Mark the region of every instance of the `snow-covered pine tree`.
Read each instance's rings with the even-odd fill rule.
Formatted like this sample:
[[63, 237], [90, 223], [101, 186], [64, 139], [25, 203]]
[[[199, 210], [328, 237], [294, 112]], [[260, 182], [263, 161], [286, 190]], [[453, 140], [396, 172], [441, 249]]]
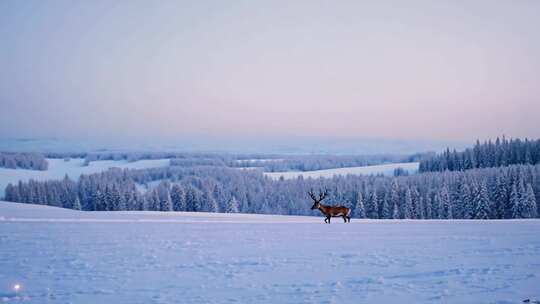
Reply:
[[110, 211], [114, 210], [114, 205], [112, 191], [112, 186], [108, 185], [106, 185], [105, 188], [103, 195], [103, 208], [105, 208], [101, 211]]
[[521, 205], [523, 210], [522, 213], [522, 217], [525, 218], [533, 218], [537, 216], [537, 204], [534, 192], [531, 184], [527, 184], [525, 192], [522, 194], [520, 199], [521, 201]]
[[170, 185], [168, 181], [162, 181], [157, 187], [157, 189], [159, 197], [159, 210], [162, 211], [172, 211], [173, 209], [173, 205], [170, 194]]
[[513, 183], [512, 188], [510, 195], [511, 214], [511, 218], [521, 218], [521, 211], [522, 209], [521, 204], [520, 195], [518, 191], [518, 187], [514, 184]]
[[437, 193], [433, 196], [432, 203], [432, 211], [434, 215], [434, 217], [432, 218], [439, 219], [443, 219], [443, 213], [442, 209], [443, 209], [440, 195], [441, 194]]
[[487, 187], [484, 181], [479, 186], [475, 199], [476, 206], [475, 213], [475, 219], [489, 219], [490, 208], [491, 202], [490, 204], [489, 197], [487, 191]]
[[219, 212], [219, 207], [216, 200], [214, 198], [210, 189], [210, 187], [206, 187], [206, 188], [203, 193], [202, 198], [203, 203], [204, 207], [203, 210], [207, 212]]
[[139, 195], [136, 197], [137, 205], [137, 209], [141, 211], [147, 211], [149, 210], [149, 206], [148, 197], [145, 195]]
[[414, 219], [423, 218], [421, 217], [420, 202], [420, 195], [418, 189], [415, 187], [411, 187], [411, 197], [412, 201], [411, 208], [411, 218]]
[[425, 219], [431, 219], [433, 218], [432, 211], [432, 199], [430, 194], [429, 193], [425, 196], [424, 201]]
[[418, 197], [416, 218], [419, 219], [425, 219], [425, 209], [424, 198], [421, 196]]
[[161, 199], [161, 211], [173, 211], [173, 206], [169, 191], [167, 188], [163, 193]]
[[394, 210], [397, 206], [398, 210], [398, 216], [397, 218], [399, 218], [399, 208], [400, 204], [399, 187], [398, 183], [396, 178], [393, 178], [390, 185], [390, 191], [388, 203], [389, 207], [390, 208], [392, 213], [391, 214], [392, 218], [396, 218], [394, 213]]
[[371, 192], [367, 201], [366, 210], [366, 214], [368, 218], [377, 219], [378, 217], [378, 198], [376, 190], [373, 188]]
[[398, 204], [394, 204], [393, 207], [392, 219], [399, 219], [400, 217], [399, 209], [398, 208]]
[[98, 189], [96, 190], [95, 201], [95, 210], [98, 211], [106, 211], [107, 209], [107, 205], [106, 196], [104, 192], [106, 190], [102, 191], [100, 190], [102, 189]]
[[439, 195], [441, 207], [441, 213], [440, 217], [443, 219], [451, 219], [453, 218], [452, 209], [448, 187], [445, 183], [441, 189]]
[[239, 211], [239, 204], [236, 198], [233, 196], [229, 201], [227, 205], [227, 207], [225, 211], [227, 213], [238, 213]]
[[[272, 210], [273, 211], [267, 199], [263, 199], [263, 201], [259, 210], [257, 213], [264, 214], [272, 214]], [[219, 207], [219, 210], [226, 210], [227, 206], [228, 205], [223, 206], [222, 204], [223, 207]]]
[[137, 201], [135, 197], [136, 196], [136, 192], [127, 191], [124, 195], [123, 200], [125, 203], [125, 210], [138, 210]]
[[511, 206], [509, 200], [508, 193], [510, 192], [507, 186], [506, 179], [502, 170], [497, 173], [495, 185], [494, 202], [495, 214], [498, 219], [510, 218], [511, 214]]
[[150, 194], [148, 198], [148, 210], [155, 211], [159, 211], [161, 206], [160, 205], [160, 201], [159, 194], [157, 190], [158, 189], [153, 189], [150, 193]]
[[123, 203], [122, 202], [122, 197], [119, 190], [117, 185], [113, 183], [112, 187], [109, 188], [110, 190], [108, 194], [107, 202], [108, 206], [107, 210], [112, 211], [117, 211], [122, 210]]
[[171, 189], [171, 198], [173, 206], [173, 210], [176, 211], [185, 211], [186, 209], [185, 193], [181, 186], [178, 184], [174, 184]]
[[461, 208], [462, 218], [465, 219], [472, 219], [474, 216], [474, 207], [471, 189], [470, 188], [468, 184], [463, 184], [461, 188], [460, 195]]
[[357, 218], [365, 218], [366, 216], [363, 198], [362, 193], [359, 191], [356, 196], [356, 200], [354, 208], [354, 216]]
[[192, 186], [188, 186], [186, 190], [186, 201], [187, 211], [201, 211], [201, 200], [197, 189], [196, 189]]
[[385, 192], [380, 200], [379, 213], [379, 218], [384, 219], [390, 219], [392, 215], [392, 213], [388, 201], [389, 194], [388, 196]]
[[[214, 198], [218, 205], [218, 210], [225, 210], [227, 201], [228, 201], [222, 186], [221, 184], [216, 183], [212, 191], [213, 198]], [[270, 209], [269, 205], [264, 208], [266, 209], [268, 213]], [[263, 203], [264, 205], [264, 200]]]
[[76, 210], [80, 210], [82, 209], [80, 201], [78, 197], [79, 196], [77, 196], [74, 201], [73, 206], [72, 204], [72, 209]]
[[10, 183], [6, 186], [5, 191], [4, 198], [6, 201], [17, 202], [19, 201], [15, 198], [14, 199], [14, 195], [13, 195], [15, 187]]
[[411, 219], [412, 217], [412, 196], [410, 188], [407, 185], [406, 187], [404, 197], [403, 214], [403, 218], [407, 219]]

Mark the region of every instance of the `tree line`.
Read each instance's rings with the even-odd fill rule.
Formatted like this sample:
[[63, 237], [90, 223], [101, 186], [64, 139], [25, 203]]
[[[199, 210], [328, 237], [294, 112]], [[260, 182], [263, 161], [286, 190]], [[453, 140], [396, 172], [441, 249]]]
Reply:
[[503, 137], [502, 140], [498, 137], [493, 143], [491, 140], [481, 143], [478, 139], [473, 148], [467, 148], [464, 152], [451, 151], [447, 147], [447, 150], [440, 154], [427, 157], [420, 161], [419, 168], [419, 172], [440, 171], [460, 171], [477, 168], [483, 168], [504, 166], [516, 164], [536, 164], [540, 163], [540, 139], [535, 140], [507, 139]]
[[49, 181], [31, 181], [6, 186], [5, 199], [9, 201], [51, 205], [67, 208], [96, 211], [135, 210], [231, 212], [296, 215], [316, 215], [310, 208], [312, 203], [307, 194], [310, 189], [328, 189], [330, 194], [324, 203], [345, 205], [353, 210], [353, 216], [358, 218], [403, 219], [495, 219], [530, 218], [539, 216], [537, 203], [540, 198], [540, 165], [511, 165], [506, 167], [475, 169], [463, 171], [428, 172], [406, 176], [336, 176], [332, 178], [274, 180], [264, 176], [260, 170], [243, 170], [225, 167], [206, 166], [157, 168], [134, 170], [118, 168], [90, 175], [82, 175], [76, 182], [66, 176], [63, 180]]
[[424, 154], [406, 155], [386, 155], [383, 154], [379, 155], [306, 155], [282, 156], [282, 158], [266, 159], [239, 160], [231, 166], [248, 167], [254, 167], [261, 168], [266, 172], [304, 171], [310, 171], [337, 168], [353, 167], [373, 165], [388, 163], [413, 162], [419, 160]]
[[267, 172], [304, 171], [309, 171], [326, 169], [374, 165], [387, 163], [410, 162], [417, 161], [422, 158], [425, 154], [401, 155], [384, 154], [378, 155], [289, 155], [267, 154], [251, 154], [209, 153], [171, 152], [105, 152], [69, 153], [47, 153], [46, 156], [50, 158], [85, 158], [85, 166], [94, 161], [113, 160], [117, 161], [122, 160], [126, 160], [130, 162], [153, 159], [170, 159], [170, 166], [219, 166], [239, 168], [240, 167], [260, 168]]
[[46, 159], [42, 154], [36, 153], [18, 153], [0, 152], [0, 167], [12, 169], [22, 168], [20, 169], [43, 170], [48, 170], [48, 163]]

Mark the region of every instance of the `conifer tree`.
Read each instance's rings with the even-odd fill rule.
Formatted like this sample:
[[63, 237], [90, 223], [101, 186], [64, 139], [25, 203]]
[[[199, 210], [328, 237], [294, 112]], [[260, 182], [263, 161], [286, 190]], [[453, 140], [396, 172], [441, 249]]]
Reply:
[[228, 208], [224, 211], [227, 213], [238, 213], [239, 211], [239, 206], [238, 202], [234, 196], [229, 200], [227, 207]]
[[537, 204], [533, 189], [531, 185], [532, 184], [527, 184], [527, 185], [524, 192], [521, 197], [521, 205], [523, 209], [522, 216], [524, 218], [533, 218], [537, 216]]
[[173, 210], [176, 211], [185, 211], [186, 207], [185, 194], [182, 188], [179, 184], [175, 184], [172, 186], [171, 193], [171, 198], [173, 206]]
[[398, 206], [397, 204], [394, 204], [393, 209], [392, 218], [395, 219], [399, 219], [400, 217]]
[[354, 209], [354, 213], [355, 217], [360, 218], [365, 218], [366, 216], [363, 199], [362, 193], [360, 192], [358, 192], [356, 197], [356, 201]]
[[439, 196], [442, 210], [441, 211], [441, 218], [446, 219], [452, 219], [453, 217], [449, 191], [447, 186], [445, 183], [441, 189]]
[[380, 201], [380, 205], [379, 218], [383, 219], [387, 219], [391, 218], [392, 212], [390, 205], [389, 207], [388, 198], [387, 200], [388, 195], [384, 194], [381, 200]]
[[488, 196], [486, 184], [482, 182], [477, 192], [477, 195], [475, 199], [476, 206], [475, 215], [475, 219], [489, 219], [490, 205], [489, 196]]
[[411, 219], [412, 217], [412, 197], [410, 188], [407, 185], [405, 192], [404, 200], [403, 213], [403, 218], [407, 219]]
[[82, 209], [80, 201], [78, 197], [76, 197], [72, 206], [72, 209], [76, 210], [80, 210]]
[[516, 184], [513, 184], [510, 196], [511, 212], [511, 217], [514, 218], [521, 218], [521, 209], [522, 211], [520, 196]]
[[432, 209], [432, 200], [430, 194], [426, 195], [424, 202], [425, 214], [425, 219], [431, 219], [433, 218]]
[[474, 207], [471, 189], [470, 188], [468, 184], [464, 184], [461, 188], [460, 199], [462, 206], [461, 205], [462, 214], [462, 218], [465, 219], [470, 219], [474, 218]]
[[374, 219], [378, 218], [378, 197], [376, 192], [375, 189], [373, 189], [370, 196], [369, 196], [366, 213], [368, 218], [372, 218]]
[[399, 186], [396, 178], [393, 178], [391, 182], [390, 189], [389, 201], [388, 202], [389, 207], [392, 211], [392, 218], [396, 218], [394, 213], [394, 208], [398, 206], [398, 216], [397, 218], [399, 218], [399, 209], [400, 203], [399, 190]]
[[494, 197], [494, 201], [496, 218], [500, 219], [509, 218], [510, 216], [510, 212], [511, 208], [508, 195], [509, 191], [508, 191], [506, 182], [505, 180], [503, 171], [499, 171], [496, 177], [496, 181]]

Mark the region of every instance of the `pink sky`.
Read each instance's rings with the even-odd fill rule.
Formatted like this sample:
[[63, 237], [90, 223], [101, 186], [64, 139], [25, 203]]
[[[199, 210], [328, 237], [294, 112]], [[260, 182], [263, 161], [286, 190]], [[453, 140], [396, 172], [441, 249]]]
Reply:
[[95, 1], [83, 2], [1, 1], [0, 6], [0, 36], [3, 42], [0, 51], [0, 136], [108, 136], [152, 135], [271, 136], [307, 135], [368, 137], [372, 138], [470, 140], [505, 135], [516, 137], [540, 137], [538, 118], [540, 111], [540, 1], [371, 1], [202, 1], [180, 2]]

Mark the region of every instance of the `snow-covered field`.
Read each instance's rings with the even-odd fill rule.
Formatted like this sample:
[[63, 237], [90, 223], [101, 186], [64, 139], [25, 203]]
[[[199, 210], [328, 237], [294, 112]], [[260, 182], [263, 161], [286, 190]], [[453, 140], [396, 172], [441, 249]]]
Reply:
[[375, 175], [379, 174], [388, 175], [392, 175], [396, 168], [402, 168], [410, 173], [414, 173], [418, 171], [419, 162], [410, 162], [408, 163], [395, 163], [378, 165], [355, 167], [340, 168], [310, 171], [300, 172], [302, 171], [278, 172], [265, 172], [264, 174], [274, 179], [278, 179], [282, 176], [286, 179], [296, 178], [301, 175], [305, 178], [320, 178], [318, 177], [330, 178], [336, 175], [345, 175], [349, 174], [356, 175]]
[[[15, 303], [22, 301], [30, 303], [519, 303], [524, 299], [540, 300], [540, 220], [504, 221], [402, 221], [354, 220], [346, 225], [336, 219], [332, 225], [323, 224], [323, 218], [230, 214], [135, 212], [80, 212], [49, 207], [0, 202], [0, 301]], [[17, 294], [11, 289], [17, 282], [23, 287]]]
[[44, 171], [21, 169], [14, 169], [0, 168], [0, 198], [4, 196], [5, 187], [10, 183], [16, 183], [20, 180], [26, 181], [30, 179], [38, 180], [57, 179], [61, 179], [67, 174], [71, 178], [76, 180], [82, 174], [90, 174], [104, 171], [111, 167], [139, 169], [158, 167], [165, 167], [169, 165], [169, 159], [146, 160], [142, 160], [134, 162], [129, 162], [125, 160], [117, 161], [96, 161], [90, 162], [88, 166], [84, 166], [84, 159], [80, 158], [74, 158], [67, 161], [60, 159], [47, 159], [49, 164], [49, 169]]

